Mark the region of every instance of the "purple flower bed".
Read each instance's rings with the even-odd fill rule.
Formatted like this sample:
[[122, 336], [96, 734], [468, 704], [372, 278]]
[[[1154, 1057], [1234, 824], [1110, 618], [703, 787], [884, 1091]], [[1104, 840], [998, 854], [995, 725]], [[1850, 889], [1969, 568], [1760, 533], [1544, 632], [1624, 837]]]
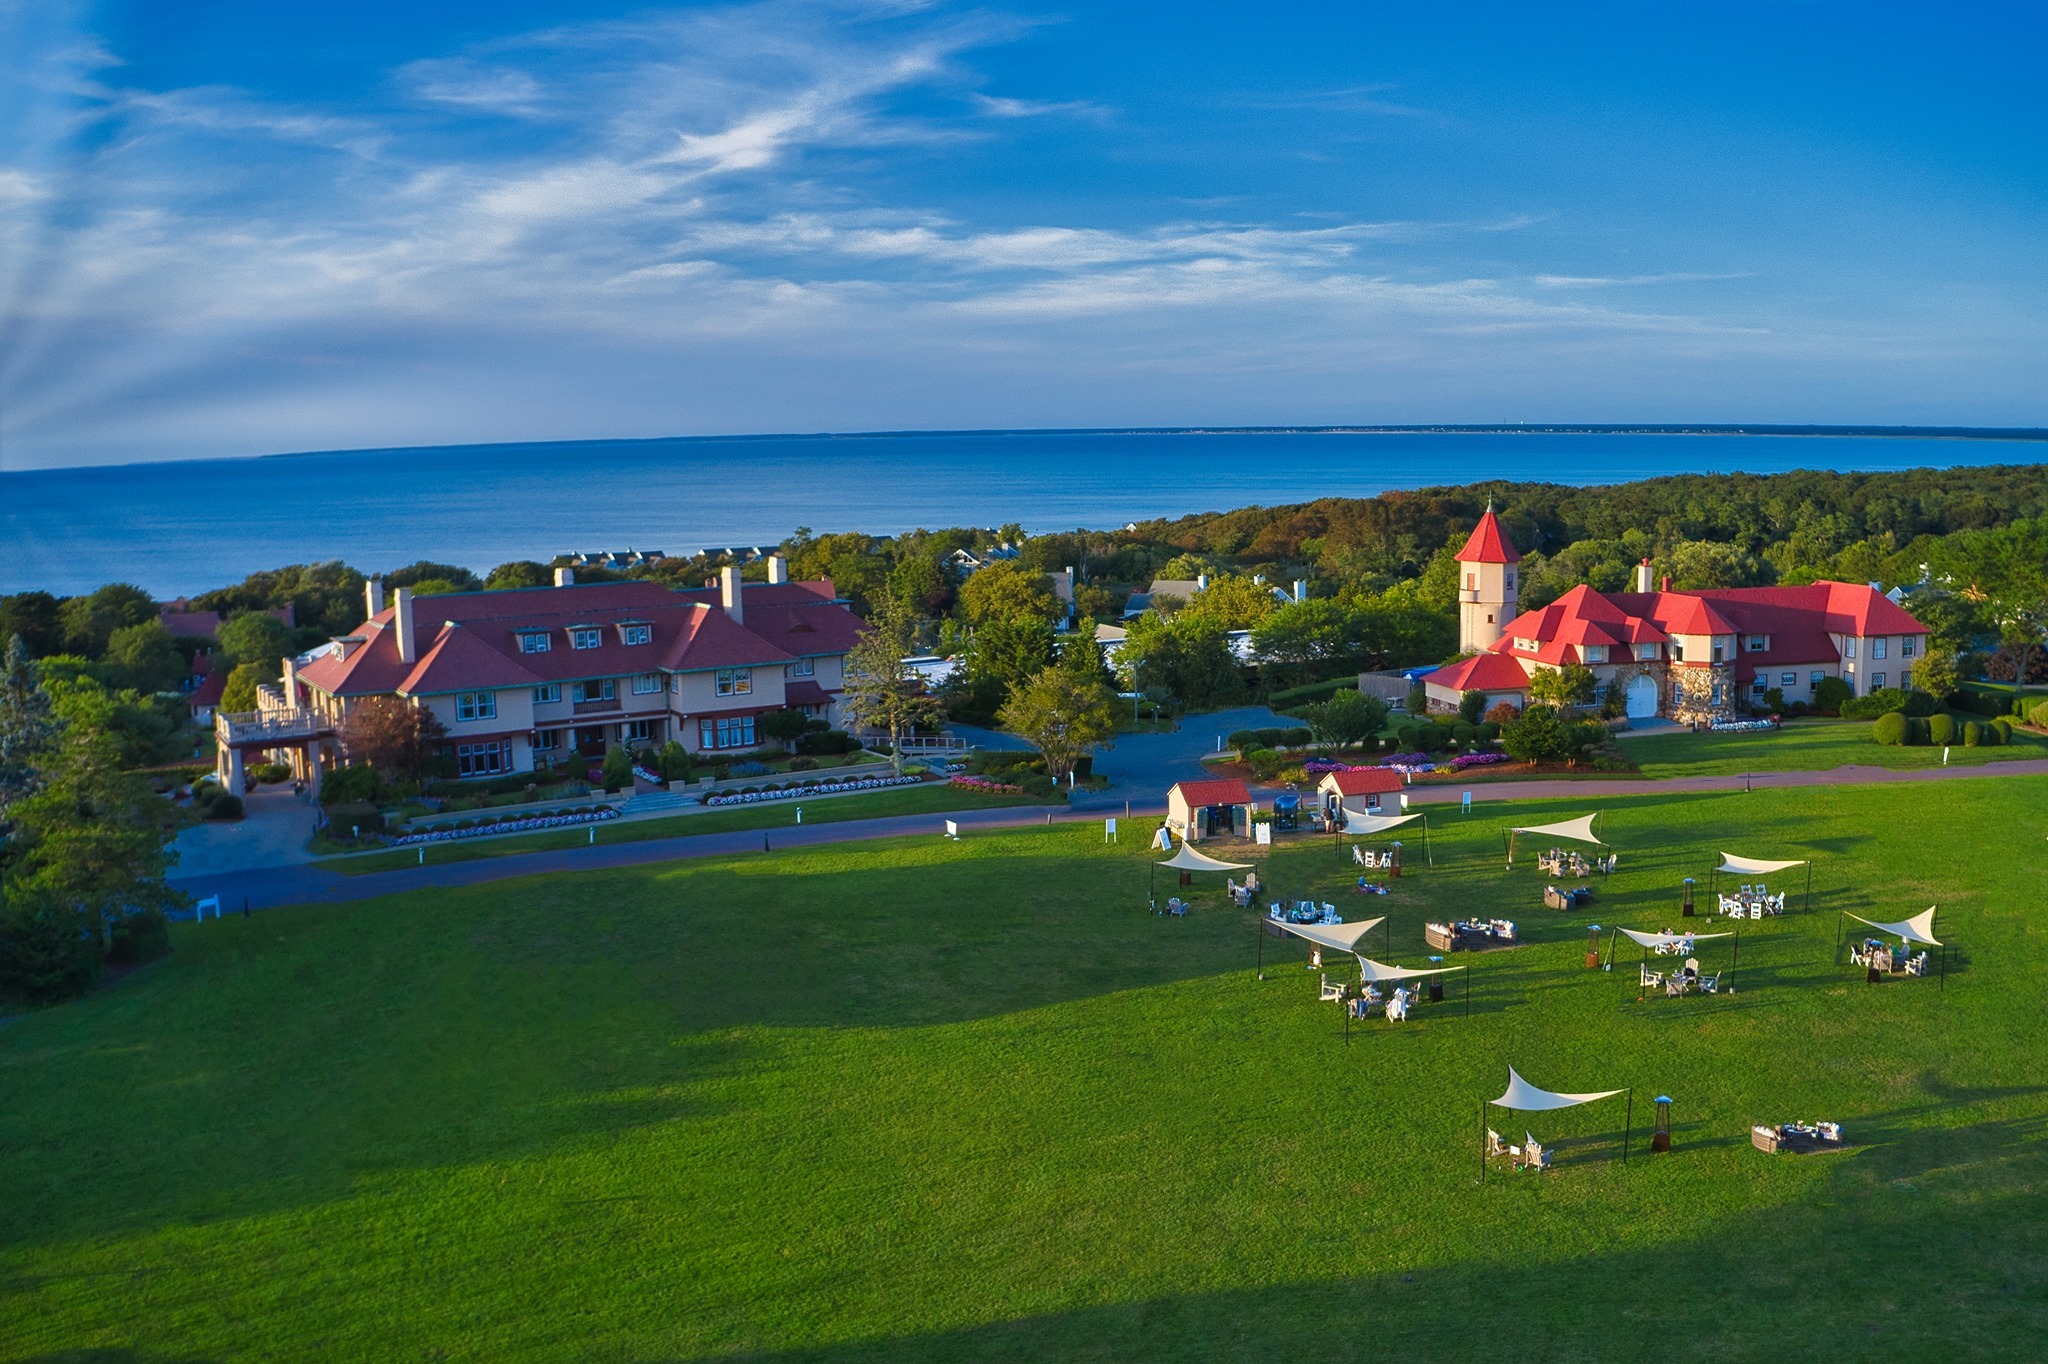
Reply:
[[1311, 758], [1304, 761], [1302, 765], [1303, 771], [1309, 775], [1321, 775], [1336, 772], [1367, 770], [1356, 765], [1348, 764], [1325, 758]]
[[1494, 752], [1485, 753], [1467, 753], [1453, 759], [1449, 766], [1451, 770], [1464, 770], [1469, 768], [1504, 763], [1510, 761], [1507, 754]]
[[1427, 767], [1432, 765], [1432, 760], [1427, 753], [1417, 752], [1392, 754], [1383, 761], [1382, 766], [1402, 768], [1420, 766]]

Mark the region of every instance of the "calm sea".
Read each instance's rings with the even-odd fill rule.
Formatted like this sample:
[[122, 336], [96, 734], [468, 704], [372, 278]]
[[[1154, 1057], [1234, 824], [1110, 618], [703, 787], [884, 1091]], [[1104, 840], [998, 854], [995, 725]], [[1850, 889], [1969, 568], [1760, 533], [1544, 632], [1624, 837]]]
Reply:
[[1030, 532], [1115, 527], [1146, 518], [1498, 478], [1594, 485], [1680, 472], [1856, 470], [2042, 462], [2048, 447], [2038, 440], [1719, 434], [1182, 431], [898, 434], [877, 436], [709, 438], [398, 449], [0, 474], [10, 546], [0, 577], [4, 589], [78, 593], [110, 581], [132, 581], [161, 596], [195, 593], [280, 564], [339, 559], [366, 570], [387, 570], [424, 558], [486, 570], [501, 562], [580, 551], [638, 548], [683, 555], [707, 546], [775, 543], [799, 527], [891, 533], [919, 527], [1020, 523]]

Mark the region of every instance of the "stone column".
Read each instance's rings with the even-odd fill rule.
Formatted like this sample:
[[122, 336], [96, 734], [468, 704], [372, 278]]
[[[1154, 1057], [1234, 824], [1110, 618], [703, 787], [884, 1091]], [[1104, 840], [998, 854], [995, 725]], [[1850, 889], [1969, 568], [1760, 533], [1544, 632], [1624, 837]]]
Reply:
[[243, 751], [238, 747], [228, 746], [223, 749], [224, 761], [221, 775], [223, 788], [230, 794], [239, 797], [246, 796], [246, 782]]

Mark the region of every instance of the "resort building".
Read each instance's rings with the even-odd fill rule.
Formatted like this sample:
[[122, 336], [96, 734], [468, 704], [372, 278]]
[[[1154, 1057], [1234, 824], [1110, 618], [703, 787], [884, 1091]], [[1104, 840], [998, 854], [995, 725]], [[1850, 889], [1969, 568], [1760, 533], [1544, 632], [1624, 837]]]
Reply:
[[576, 585], [572, 569], [556, 569], [556, 587], [415, 597], [402, 588], [387, 606], [381, 581], [368, 584], [364, 625], [306, 658], [287, 662], [282, 685], [266, 690], [258, 713], [216, 716], [222, 781], [239, 790], [243, 752], [286, 749], [300, 775], [312, 780], [339, 757], [338, 733], [353, 707], [372, 696], [394, 696], [433, 712], [446, 732], [446, 753], [462, 777], [533, 771], [622, 744], [635, 748], [676, 741], [696, 753], [754, 749], [760, 744], [759, 716], [791, 707], [830, 724], [838, 720], [845, 657], [864, 627], [827, 581], [789, 582], [783, 560], [775, 556], [766, 583], [742, 583], [738, 567], [725, 567], [716, 587], [679, 592], [651, 582]]
[[1490, 507], [1459, 552], [1461, 648], [1473, 654], [1424, 678], [1432, 708], [1454, 709], [1465, 691], [1483, 692], [1489, 707], [1501, 701], [1525, 706], [1536, 673], [1577, 663], [1591, 670], [1599, 687], [1620, 689], [1630, 718], [1663, 717], [1690, 723], [1730, 717], [1738, 710], [1761, 710], [1774, 689], [1788, 702], [1809, 702], [1819, 682], [1838, 676], [1859, 696], [1881, 687], [1911, 688], [1914, 660], [1925, 656], [1927, 629], [1874, 585], [1824, 581], [1801, 586], [1673, 591], [1668, 580], [1653, 588], [1648, 560], [1638, 567], [1633, 592], [1603, 593], [1582, 584], [1536, 612], [1516, 613], [1517, 553]]

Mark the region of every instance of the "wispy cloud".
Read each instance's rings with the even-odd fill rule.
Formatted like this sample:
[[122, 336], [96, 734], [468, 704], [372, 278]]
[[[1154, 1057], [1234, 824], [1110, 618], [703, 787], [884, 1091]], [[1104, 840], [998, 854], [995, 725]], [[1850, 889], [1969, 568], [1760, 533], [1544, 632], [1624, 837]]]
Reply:
[[1089, 101], [1040, 101], [994, 96], [976, 92], [970, 95], [971, 103], [982, 112], [995, 118], [1010, 119], [1062, 116], [1100, 121], [1109, 117], [1112, 111], [1106, 106]]
[[1722, 281], [1752, 277], [1750, 272], [1705, 273], [1693, 272], [1668, 272], [1625, 276], [1573, 276], [1540, 274], [1533, 277], [1534, 284], [1547, 289], [1579, 289]]

